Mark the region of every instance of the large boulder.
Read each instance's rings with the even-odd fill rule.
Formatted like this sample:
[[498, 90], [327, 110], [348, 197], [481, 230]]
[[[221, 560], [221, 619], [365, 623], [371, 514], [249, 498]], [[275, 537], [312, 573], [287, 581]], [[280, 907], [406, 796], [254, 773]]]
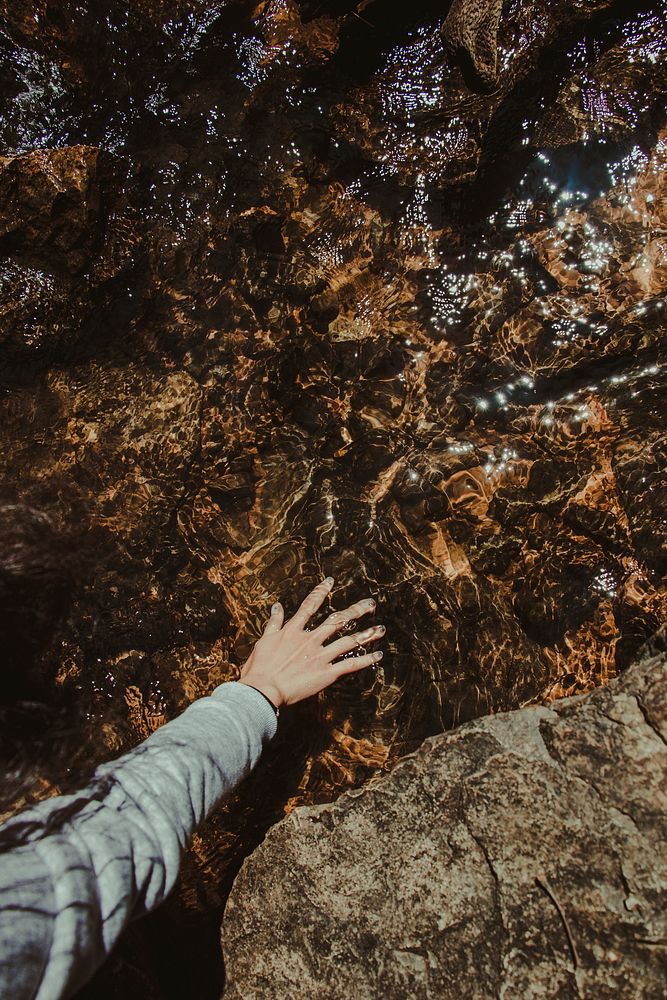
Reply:
[[439, 998], [656, 998], [665, 996], [667, 924], [667, 631], [661, 630], [626, 674], [588, 695], [481, 719], [430, 739], [386, 776], [327, 805], [298, 808], [271, 830], [263, 844], [245, 862], [230, 896], [222, 931], [227, 977], [226, 1000], [292, 997], [296, 1000]]

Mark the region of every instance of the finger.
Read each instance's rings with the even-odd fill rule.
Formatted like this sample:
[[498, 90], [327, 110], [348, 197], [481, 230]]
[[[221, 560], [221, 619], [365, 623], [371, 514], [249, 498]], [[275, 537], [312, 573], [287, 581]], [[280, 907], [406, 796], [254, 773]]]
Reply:
[[384, 625], [375, 625], [364, 630], [349, 634], [325, 646], [324, 649], [330, 662], [345, 653], [353, 649], [360, 644], [374, 641], [382, 637], [386, 630]]
[[379, 650], [374, 652], [356, 657], [351, 657], [337, 663], [332, 664], [332, 670], [335, 671], [336, 677], [340, 677], [355, 672], [372, 665], [380, 661], [383, 655], [383, 651]]
[[315, 587], [313, 591], [305, 598], [288, 624], [304, 628], [311, 616], [319, 609], [326, 598], [329, 594], [333, 585], [333, 577], [328, 577]]
[[284, 608], [280, 602], [276, 602], [272, 605], [270, 617], [264, 628], [263, 633], [264, 635], [279, 631], [282, 626], [284, 618]]
[[376, 604], [373, 599], [364, 599], [353, 604], [343, 611], [332, 612], [314, 631], [322, 642], [341, 628], [349, 621], [357, 619], [363, 615], [375, 610]]

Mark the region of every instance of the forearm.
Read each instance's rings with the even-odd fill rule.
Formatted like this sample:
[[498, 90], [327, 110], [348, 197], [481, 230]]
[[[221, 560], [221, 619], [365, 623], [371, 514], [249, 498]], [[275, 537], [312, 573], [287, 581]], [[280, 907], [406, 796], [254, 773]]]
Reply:
[[[229, 683], [220, 686], [209, 698], [200, 699], [129, 754], [98, 769], [95, 779], [109, 782], [109, 789], [99, 800], [91, 800], [51, 833], [40, 832], [58, 810], [86, 797], [86, 793], [47, 800], [19, 818], [37, 823], [28, 845], [0, 857], [0, 995], [19, 1000], [36, 995], [41, 1000], [67, 996], [85, 982], [110, 951], [128, 920], [157, 906], [175, 884], [183, 846], [213, 807], [252, 769], [276, 727], [275, 715], [260, 694], [244, 684]], [[21, 884], [17, 885], [13, 872], [20, 874]]]

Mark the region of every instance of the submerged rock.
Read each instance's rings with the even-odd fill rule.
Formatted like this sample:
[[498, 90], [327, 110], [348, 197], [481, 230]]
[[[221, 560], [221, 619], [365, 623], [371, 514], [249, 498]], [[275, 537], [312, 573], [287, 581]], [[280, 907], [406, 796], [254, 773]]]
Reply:
[[96, 147], [77, 146], [69, 148], [37, 151], [20, 156], [0, 157], [0, 253], [23, 254], [47, 261], [59, 271], [77, 273], [86, 265], [101, 242], [101, 227], [104, 221], [101, 206], [100, 175], [111, 158]]
[[594, 997], [656, 998], [664, 995], [667, 882], [667, 788], [667, 632], [662, 629], [626, 674], [591, 694], [483, 719], [430, 739], [383, 778], [328, 805], [299, 808], [277, 826], [244, 865], [230, 896], [222, 931], [227, 977], [226, 1000], [379, 998]]
[[124, 195], [117, 189], [129, 173], [108, 153], [94, 146], [75, 145], [56, 149], [38, 149], [22, 155], [0, 156], [0, 343], [4, 349], [0, 364], [0, 382], [9, 383], [26, 376], [26, 367], [38, 356], [57, 354], [83, 338], [83, 333], [113, 321], [118, 291], [114, 283], [131, 263], [135, 236], [132, 225], [123, 216]]

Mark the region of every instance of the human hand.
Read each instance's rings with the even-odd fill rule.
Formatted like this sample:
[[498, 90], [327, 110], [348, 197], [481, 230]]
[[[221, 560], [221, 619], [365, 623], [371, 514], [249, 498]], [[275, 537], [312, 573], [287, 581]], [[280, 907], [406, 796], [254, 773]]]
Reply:
[[347, 622], [375, 609], [375, 600], [367, 599], [356, 602], [343, 611], [330, 614], [319, 626], [311, 631], [304, 630], [309, 618], [319, 609], [333, 586], [333, 579], [329, 577], [317, 586], [304, 600], [293, 617], [283, 625], [285, 611], [279, 601], [273, 605], [270, 617], [261, 636], [241, 670], [240, 681], [258, 689], [278, 707], [295, 703], [319, 692], [342, 676], [359, 670], [380, 660], [383, 654], [379, 651], [333, 663], [335, 659], [360, 644], [373, 641], [384, 634], [385, 626], [379, 625], [347, 635], [327, 645], [323, 643]]

